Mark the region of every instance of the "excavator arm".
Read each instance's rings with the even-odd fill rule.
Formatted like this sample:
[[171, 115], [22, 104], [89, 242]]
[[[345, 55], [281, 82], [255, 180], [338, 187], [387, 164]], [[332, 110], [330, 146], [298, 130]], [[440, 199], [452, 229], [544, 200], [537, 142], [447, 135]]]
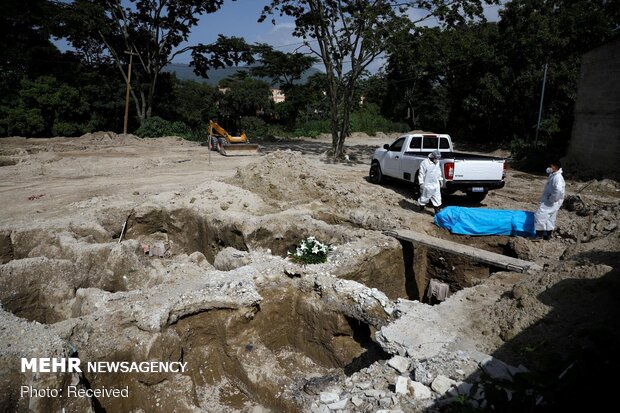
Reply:
[[223, 156], [234, 155], [253, 155], [259, 153], [259, 149], [258, 145], [250, 144], [248, 139], [245, 133], [243, 133], [239, 136], [233, 136], [231, 135], [215, 121], [210, 120], [208, 130], [209, 135], [216, 138], [215, 145], [211, 145], [213, 149], [219, 151]]
[[209, 120], [209, 134], [221, 137], [225, 139], [229, 143], [249, 143], [249, 142], [245, 133], [243, 133], [239, 136], [232, 136], [223, 128], [216, 122]]

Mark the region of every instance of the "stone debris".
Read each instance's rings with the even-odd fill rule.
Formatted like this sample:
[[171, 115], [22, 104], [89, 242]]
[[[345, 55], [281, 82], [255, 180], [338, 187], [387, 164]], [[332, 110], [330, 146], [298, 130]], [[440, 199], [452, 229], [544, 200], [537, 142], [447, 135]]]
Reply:
[[435, 378], [431, 384], [431, 389], [440, 395], [446, 394], [452, 388], [458, 384], [454, 380], [442, 375]]
[[330, 410], [340, 410], [345, 408], [347, 404], [349, 399], [348, 398], [344, 398], [346, 399], [343, 399], [327, 405], [327, 406], [329, 409]]
[[480, 362], [480, 366], [485, 373], [488, 374], [491, 379], [497, 380], [512, 381], [514, 376], [519, 373], [524, 373], [528, 371], [524, 366], [515, 367], [511, 366], [496, 358], [489, 356]]
[[404, 413], [404, 411], [400, 409], [379, 409], [381, 410], [377, 410], [376, 413]]
[[321, 392], [320, 395], [320, 399], [321, 403], [328, 404], [330, 404], [338, 401], [339, 399], [339, 394], [335, 393], [327, 392]]
[[353, 396], [351, 399], [352, 404], [356, 406], [357, 407], [361, 406], [364, 402], [364, 401], [361, 397], [357, 396]]
[[410, 381], [411, 380], [407, 378], [402, 376], [399, 376], [395, 384], [395, 392], [398, 394], [404, 395], [408, 394], [409, 390], [408, 385], [408, 381]]
[[230, 247], [226, 247], [217, 254], [214, 261], [214, 267], [219, 270], [224, 271], [230, 271], [242, 267], [251, 263], [252, 261], [251, 257], [249, 253], [245, 251], [240, 251], [234, 248]]
[[409, 370], [410, 362], [407, 358], [397, 355], [395, 356], [394, 356], [388, 361], [388, 365], [393, 368], [397, 371], [402, 374], [408, 371]]
[[423, 400], [430, 399], [432, 396], [431, 389], [419, 382], [409, 380], [408, 384], [409, 386], [414, 398], [417, 400]]

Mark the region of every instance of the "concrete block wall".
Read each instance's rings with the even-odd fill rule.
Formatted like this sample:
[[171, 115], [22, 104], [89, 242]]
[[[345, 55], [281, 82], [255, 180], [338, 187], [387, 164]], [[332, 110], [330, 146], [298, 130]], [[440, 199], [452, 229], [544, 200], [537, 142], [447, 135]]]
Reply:
[[571, 139], [567, 155], [567, 160], [571, 168], [579, 168], [573, 172], [581, 176], [616, 179], [620, 177], [620, 39], [616, 39], [589, 52], [583, 56], [575, 110], [575, 117]]

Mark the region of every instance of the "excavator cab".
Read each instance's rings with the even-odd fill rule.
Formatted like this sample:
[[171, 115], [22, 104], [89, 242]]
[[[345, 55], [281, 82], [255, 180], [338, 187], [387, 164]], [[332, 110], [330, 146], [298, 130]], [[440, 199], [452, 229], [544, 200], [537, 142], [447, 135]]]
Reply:
[[208, 129], [209, 139], [211, 145], [211, 149], [216, 151], [225, 156], [255, 155], [259, 153], [259, 146], [255, 144], [250, 144], [249, 140], [244, 132], [238, 136], [234, 136], [230, 134], [215, 121], [210, 120]]

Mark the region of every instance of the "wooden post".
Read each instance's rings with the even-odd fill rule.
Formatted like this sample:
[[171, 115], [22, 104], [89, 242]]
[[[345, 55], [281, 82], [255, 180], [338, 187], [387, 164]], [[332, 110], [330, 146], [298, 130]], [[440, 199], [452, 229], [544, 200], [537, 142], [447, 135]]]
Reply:
[[131, 81], [132, 65], [132, 61], [134, 53], [130, 51], [125, 51], [125, 53], [130, 55], [130, 59], [129, 64], [127, 77], [126, 92], [125, 106], [124, 123], [124, 127], [123, 132], [125, 136], [127, 134], [128, 122], [128, 115], [129, 99], [131, 87]]

